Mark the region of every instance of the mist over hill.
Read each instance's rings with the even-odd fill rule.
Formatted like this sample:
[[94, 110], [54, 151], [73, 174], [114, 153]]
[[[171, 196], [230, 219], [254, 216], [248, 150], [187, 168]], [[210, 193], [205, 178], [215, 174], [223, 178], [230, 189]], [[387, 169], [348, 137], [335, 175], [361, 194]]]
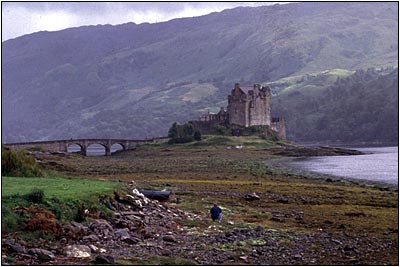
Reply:
[[[358, 140], [359, 136], [326, 136], [320, 131], [314, 135], [303, 133], [307, 126], [292, 123], [294, 117], [303, 115], [302, 120], [311, 124], [318, 120], [338, 121], [341, 117], [330, 118], [332, 111], [323, 94], [318, 96], [319, 109], [298, 113], [289, 94], [277, 94], [278, 90], [285, 90], [283, 79], [336, 69], [341, 69], [352, 73], [359, 69], [396, 67], [398, 55], [398, 3], [343, 2], [339, 3], [302, 3], [257, 7], [241, 7], [200, 17], [179, 19], [153, 24], [129, 24], [78, 27], [55, 32], [40, 32], [5, 41], [2, 45], [2, 142], [10, 142], [74, 138], [137, 138], [165, 136], [172, 121], [183, 122], [194, 119], [209, 109], [213, 111], [226, 104], [226, 97], [235, 82], [251, 85], [255, 83], [271, 84], [271, 88], [276, 91], [276, 111], [287, 118], [289, 135], [292, 140], [334, 140], [343, 138], [349, 142]], [[367, 131], [380, 121], [382, 112], [394, 113], [393, 107], [385, 111], [386, 101], [393, 101], [395, 82], [390, 82], [399, 78], [395, 74], [377, 73], [372, 80], [362, 80], [357, 84], [352, 84], [362, 95], [375, 100], [364, 112], [371, 112], [369, 124], [357, 119], [354, 125], [362, 127]], [[383, 93], [376, 97], [377, 91], [369, 90], [370, 86], [379, 87], [384, 82], [386, 90], [377, 90]], [[378, 134], [365, 139], [386, 140], [388, 136]], [[361, 102], [366, 105], [363, 99], [354, 97], [349, 105]], [[297, 89], [301, 94], [303, 85], [313, 86], [299, 81]], [[328, 82], [319, 86], [327, 88], [333, 84]], [[391, 137], [397, 133], [390, 127]], [[341, 74], [334, 74], [334, 81]]]

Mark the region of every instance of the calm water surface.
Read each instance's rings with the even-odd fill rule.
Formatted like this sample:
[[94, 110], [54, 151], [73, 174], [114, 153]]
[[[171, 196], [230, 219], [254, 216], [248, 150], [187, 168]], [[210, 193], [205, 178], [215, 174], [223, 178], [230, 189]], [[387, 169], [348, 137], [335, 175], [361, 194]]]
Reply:
[[309, 171], [331, 175], [356, 179], [360, 179], [391, 184], [398, 184], [398, 174], [399, 170], [398, 157], [398, 147], [376, 147], [372, 148], [353, 148], [365, 153], [369, 153], [371, 154], [352, 156], [334, 156], [312, 157], [302, 160], [294, 162], [291, 164]]

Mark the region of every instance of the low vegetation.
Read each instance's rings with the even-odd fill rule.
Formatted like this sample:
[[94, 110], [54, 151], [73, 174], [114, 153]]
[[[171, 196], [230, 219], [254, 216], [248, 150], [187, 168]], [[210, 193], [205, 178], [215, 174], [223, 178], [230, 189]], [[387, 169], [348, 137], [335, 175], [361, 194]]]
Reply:
[[7, 148], [2, 145], [2, 176], [16, 176], [31, 177], [42, 176], [43, 173], [38, 166], [34, 157], [27, 154], [27, 152], [23, 150], [11, 150]]

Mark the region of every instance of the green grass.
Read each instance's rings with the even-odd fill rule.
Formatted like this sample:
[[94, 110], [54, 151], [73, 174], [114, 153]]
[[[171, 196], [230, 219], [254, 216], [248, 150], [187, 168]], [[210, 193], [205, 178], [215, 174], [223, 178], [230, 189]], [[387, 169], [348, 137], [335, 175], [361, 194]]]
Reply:
[[2, 198], [5, 199], [16, 194], [23, 195], [28, 194], [33, 188], [42, 189], [45, 194], [45, 198], [56, 198], [61, 201], [80, 200], [85, 201], [88, 197], [111, 193], [116, 189], [117, 185], [115, 182], [84, 179], [80, 179], [76, 178], [72, 179], [53, 177], [40, 178], [14, 177], [2, 177]]
[[279, 143], [256, 136], [229, 136], [207, 135], [203, 135], [202, 141], [197, 142], [193, 142], [189, 144], [192, 146], [218, 146], [216, 147], [225, 146], [244, 146], [243, 149], [265, 148], [279, 145]]
[[[26, 206], [37, 205], [42, 208], [52, 211], [59, 220], [85, 220], [80, 216], [82, 208], [87, 208], [90, 210], [101, 210], [106, 212], [105, 208], [98, 203], [99, 196], [112, 194], [114, 190], [120, 189], [120, 185], [114, 182], [84, 179], [77, 178], [73, 179], [54, 177], [39, 178], [15, 177], [6, 177], [2, 177], [2, 231], [15, 231], [20, 225], [23, 220], [11, 211], [15, 206]], [[35, 190], [42, 190], [44, 193], [43, 201], [39, 203], [34, 203], [26, 197]]]
[[275, 141], [267, 139], [262, 138], [257, 136], [240, 136], [206, 135], [202, 135], [202, 140], [198, 141], [194, 141], [182, 144], [168, 144], [167, 141], [157, 141], [140, 146], [138, 149], [149, 149], [164, 148], [168, 149], [181, 148], [185, 148], [189, 149], [201, 147], [207, 147], [207, 149], [219, 147], [228, 147], [243, 146], [242, 150], [243, 149], [259, 149], [273, 147], [281, 145], [285, 145], [283, 141]]

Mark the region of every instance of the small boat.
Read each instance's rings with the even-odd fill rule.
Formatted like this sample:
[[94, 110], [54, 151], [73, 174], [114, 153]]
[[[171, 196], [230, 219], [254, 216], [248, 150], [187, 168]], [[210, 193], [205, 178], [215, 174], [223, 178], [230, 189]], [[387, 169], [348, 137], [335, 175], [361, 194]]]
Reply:
[[146, 197], [150, 199], [156, 199], [154, 200], [164, 201], [168, 199], [171, 193], [171, 191], [166, 191], [148, 190], [139, 190], [139, 192], [143, 194]]

